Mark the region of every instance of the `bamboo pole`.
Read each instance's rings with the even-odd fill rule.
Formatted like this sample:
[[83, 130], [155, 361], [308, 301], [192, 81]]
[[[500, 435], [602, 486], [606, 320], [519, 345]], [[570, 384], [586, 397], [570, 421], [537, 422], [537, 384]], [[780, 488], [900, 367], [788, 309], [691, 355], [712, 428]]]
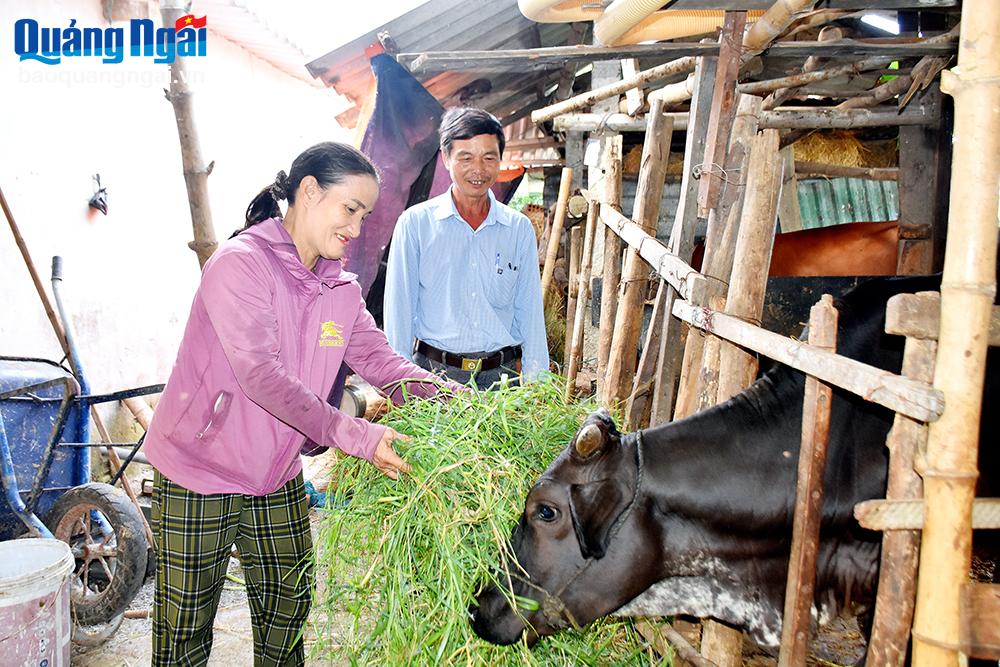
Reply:
[[579, 289], [578, 280], [579, 276], [583, 241], [582, 234], [583, 230], [578, 224], [570, 228], [569, 239], [569, 256], [568, 279], [566, 313], [566, 320], [567, 324], [564, 345], [563, 370], [568, 372], [572, 344], [575, 330], [575, 318]]
[[557, 116], [587, 108], [598, 102], [624, 93], [633, 88], [641, 88], [652, 82], [668, 77], [694, 71], [697, 57], [688, 56], [680, 58], [646, 70], [641, 71], [634, 76], [624, 78], [620, 81], [594, 89], [568, 99], [532, 112], [531, 119], [536, 124], [551, 120]]
[[[635, 250], [629, 251], [623, 268], [620, 294], [607, 370], [607, 400], [613, 404], [620, 402], [628, 391], [635, 368], [635, 355], [642, 318], [641, 307], [646, 278], [649, 270]], [[651, 106], [634, 206], [633, 218], [647, 233], [654, 234], [660, 208], [672, 133], [672, 121], [662, 113], [663, 109], [662, 103], [654, 101]]]
[[564, 167], [561, 172], [560, 188], [555, 212], [549, 234], [547, 251], [545, 257], [541, 279], [541, 287], [543, 298], [543, 302], [547, 302], [549, 297], [549, 288], [551, 283], [562, 234], [564, 229], [568, 202], [572, 185], [573, 172], [572, 168]]
[[960, 654], [960, 589], [966, 581], [971, 559], [971, 511], [977, 474], [977, 448], [989, 321], [995, 289], [995, 269], [997, 256], [998, 184], [1000, 180], [1000, 47], [1000, 4], [994, 0], [966, 0], [962, 8], [963, 15], [957, 70], [942, 72], [941, 89], [955, 98], [954, 150], [947, 247], [941, 291], [941, 331], [933, 386], [944, 393], [948, 406], [940, 421], [930, 424], [924, 477], [926, 513], [922, 536], [916, 612], [913, 633], [913, 664], [917, 667], [963, 664]]
[[[170, 65], [170, 85], [166, 97], [173, 107], [180, 143], [184, 179], [186, 185], [194, 240], [187, 245], [195, 252], [202, 268], [217, 246], [211, 213], [207, 179], [212, 170], [212, 163], [206, 166], [202, 157], [191, 97], [193, 94], [189, 86], [185, 58], [176, 58]], [[187, 6], [179, 0], [166, 0], [161, 5], [161, 15], [164, 26], [173, 26], [177, 19], [188, 12]]]
[[[727, 295], [727, 313], [736, 317], [758, 321], [761, 316], [772, 247], [782, 175], [782, 162], [778, 154], [779, 134], [774, 130], [766, 130], [752, 140], [748, 162], [746, 196], [734, 254], [740, 260], [735, 263]], [[721, 346], [718, 397], [722, 402], [742, 391], [752, 383], [757, 373], [757, 361], [753, 356], [733, 345], [726, 343]]]
[[[622, 267], [621, 260], [623, 245], [617, 234], [611, 228], [605, 228], [603, 232], [605, 236], [602, 274], [602, 288], [599, 330], [597, 370], [598, 395], [600, 403], [607, 408], [612, 408], [607, 398], [607, 388], [606, 377], [618, 301], [618, 285], [620, 280]], [[620, 212], [622, 195], [622, 135], [616, 135], [608, 139], [603, 161], [604, 167], [604, 198], [599, 212], [614, 210]]]
[[[805, 381], [802, 423], [802, 436], [798, 464], [791, 550], [786, 586], [781, 644], [778, 663], [779, 667], [804, 667], [806, 660], [810, 636], [811, 610], [814, 604], [817, 558], [823, 499], [823, 481], [826, 464], [830, 422], [831, 387], [810, 376]], [[826, 294], [810, 310], [808, 341], [810, 345], [833, 352], [836, 348], [838, 315], [830, 295]]]
[[577, 375], [582, 361], [585, 321], [591, 294], [591, 278], [594, 243], [599, 218], [600, 206], [598, 202], [593, 201], [589, 202], [582, 252], [582, 260], [579, 273], [576, 308], [573, 318], [573, 337], [570, 344], [570, 353], [568, 359], [566, 376], [567, 380], [565, 398], [567, 402], [571, 398]]
[[[853, 129], [865, 127], [886, 127], [936, 124], [940, 118], [937, 111], [911, 105], [902, 111], [895, 109], [837, 109], [833, 107], [784, 107], [778, 110], [762, 111], [759, 118], [759, 128], [764, 129]], [[646, 119], [642, 117], [634, 118], [625, 114], [574, 113], [560, 116], [553, 120], [554, 130], [565, 132], [607, 130], [618, 132], [639, 132], [645, 129]], [[689, 122], [688, 112], [671, 112], [664, 114], [673, 119], [677, 130], [686, 130]]]
[[[867, 651], [867, 664], [890, 667], [902, 667], [905, 662], [914, 607], [920, 539], [919, 530], [906, 531], [888, 531], [883, 535], [881, 561], [873, 624]], [[914, 468], [917, 451], [923, 451], [926, 445], [927, 426], [902, 415], [897, 415], [886, 442], [890, 452], [886, 500], [922, 499], [922, 481]], [[905, 342], [902, 375], [918, 381], [930, 383], [933, 379], [934, 360], [936, 353], [936, 341], [908, 338]]]

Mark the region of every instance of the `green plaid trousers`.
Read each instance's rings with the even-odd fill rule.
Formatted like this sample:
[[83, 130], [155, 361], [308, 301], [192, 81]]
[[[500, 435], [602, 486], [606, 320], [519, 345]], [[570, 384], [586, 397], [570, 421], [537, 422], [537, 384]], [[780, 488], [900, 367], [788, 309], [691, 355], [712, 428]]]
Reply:
[[206, 665], [211, 650], [214, 622], [233, 543], [241, 554], [252, 618], [255, 667], [304, 665], [302, 630], [310, 610], [313, 582], [308, 503], [301, 473], [279, 490], [261, 497], [238, 494], [198, 494], [184, 488], [155, 472], [152, 506], [153, 531], [157, 548], [157, 558], [153, 616], [153, 667]]

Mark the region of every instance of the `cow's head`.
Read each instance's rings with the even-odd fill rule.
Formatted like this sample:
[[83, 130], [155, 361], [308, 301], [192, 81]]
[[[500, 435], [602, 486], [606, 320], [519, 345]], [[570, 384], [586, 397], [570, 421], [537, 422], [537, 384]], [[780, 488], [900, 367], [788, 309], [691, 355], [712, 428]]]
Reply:
[[479, 593], [473, 612], [473, 626], [478, 636], [497, 644], [513, 644], [527, 629], [529, 644], [568, 625], [584, 625], [617, 609], [657, 580], [654, 554], [657, 540], [641, 506], [646, 505], [641, 487], [635, 435], [622, 437], [608, 413], [602, 410], [589, 416], [566, 449], [554, 461], [529, 491], [523, 512], [511, 535], [511, 552], [517, 562], [503, 564], [498, 577], [501, 587], [491, 584]]

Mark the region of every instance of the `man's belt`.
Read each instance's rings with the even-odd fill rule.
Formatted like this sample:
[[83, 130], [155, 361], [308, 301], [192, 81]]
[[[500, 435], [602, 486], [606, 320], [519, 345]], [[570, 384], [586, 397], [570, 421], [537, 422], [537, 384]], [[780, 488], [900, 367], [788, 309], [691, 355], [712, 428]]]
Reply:
[[520, 345], [504, 347], [482, 358], [472, 358], [462, 355], [441, 350], [420, 340], [415, 340], [414, 351], [423, 355], [433, 361], [464, 370], [464, 371], [477, 372], [492, 370], [504, 365], [513, 368], [513, 363], [522, 356], [522, 349]]

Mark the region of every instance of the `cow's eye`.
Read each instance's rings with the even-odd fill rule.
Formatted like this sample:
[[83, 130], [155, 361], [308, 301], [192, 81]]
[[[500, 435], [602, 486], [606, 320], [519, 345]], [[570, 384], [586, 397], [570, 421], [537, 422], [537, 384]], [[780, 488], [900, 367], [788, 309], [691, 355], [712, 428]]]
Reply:
[[558, 511], [549, 505], [541, 504], [536, 508], [536, 516], [541, 520], [547, 522], [552, 522], [558, 517]]

